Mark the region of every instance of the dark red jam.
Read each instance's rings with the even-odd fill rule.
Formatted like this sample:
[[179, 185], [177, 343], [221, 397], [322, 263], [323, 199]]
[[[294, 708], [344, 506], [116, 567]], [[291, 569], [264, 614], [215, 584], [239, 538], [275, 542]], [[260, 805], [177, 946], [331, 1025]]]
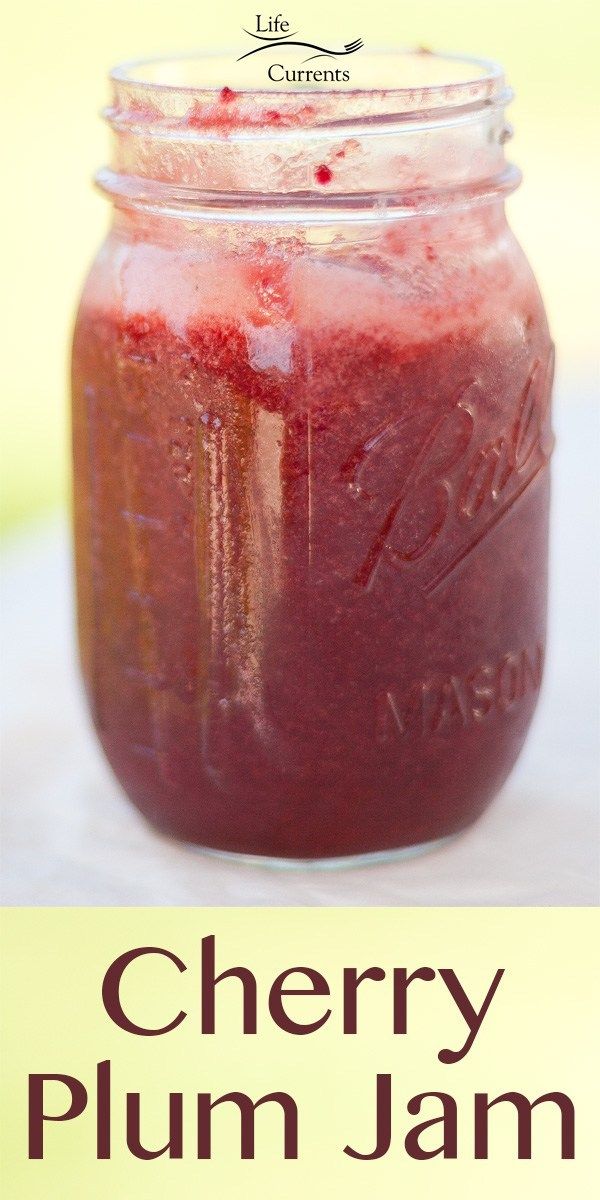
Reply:
[[384, 232], [377, 253], [368, 245], [340, 252], [256, 245], [242, 255], [157, 246], [145, 235], [110, 246], [86, 290], [75, 334], [74, 369], [76, 531], [81, 653], [90, 703], [103, 748], [128, 795], [157, 827], [200, 845], [259, 855], [318, 858], [401, 848], [451, 835], [475, 818], [499, 789], [519, 753], [538, 696], [544, 655], [551, 351], [539, 297], [514, 241], [491, 224], [488, 246], [447, 224], [420, 221], [408, 236]]

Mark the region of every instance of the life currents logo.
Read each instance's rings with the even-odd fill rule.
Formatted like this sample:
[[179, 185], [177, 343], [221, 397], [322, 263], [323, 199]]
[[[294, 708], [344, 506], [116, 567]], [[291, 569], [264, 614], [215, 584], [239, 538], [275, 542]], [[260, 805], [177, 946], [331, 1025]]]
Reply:
[[[346, 61], [363, 48], [362, 38], [356, 38], [338, 47], [331, 47], [302, 34], [299, 30], [290, 28], [290, 23], [282, 14], [272, 15], [256, 14], [254, 25], [242, 30], [253, 43], [237, 58], [238, 63], [255, 56], [260, 60], [266, 60], [266, 73], [270, 81], [277, 83], [319, 83], [350, 82], [351, 73]], [[318, 66], [309, 65], [318, 62]]]

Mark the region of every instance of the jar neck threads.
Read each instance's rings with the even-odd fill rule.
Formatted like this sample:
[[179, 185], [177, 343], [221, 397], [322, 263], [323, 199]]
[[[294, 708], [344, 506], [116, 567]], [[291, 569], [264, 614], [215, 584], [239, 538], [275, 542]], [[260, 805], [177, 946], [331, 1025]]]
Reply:
[[505, 107], [512, 96], [499, 66], [474, 60], [459, 60], [421, 52], [408, 52], [381, 58], [395, 61], [399, 78], [408, 71], [412, 86], [321, 91], [208, 88], [196, 82], [216, 71], [222, 80], [232, 75], [231, 60], [188, 58], [118, 67], [112, 74], [112, 104], [104, 111], [112, 132], [111, 165], [98, 173], [97, 182], [118, 204], [196, 216], [208, 210], [243, 218], [245, 214], [274, 212], [280, 221], [303, 213], [309, 221], [329, 220], [337, 213], [364, 219], [430, 213], [492, 201], [517, 187], [520, 173], [505, 162], [504, 146], [511, 132], [505, 121]]

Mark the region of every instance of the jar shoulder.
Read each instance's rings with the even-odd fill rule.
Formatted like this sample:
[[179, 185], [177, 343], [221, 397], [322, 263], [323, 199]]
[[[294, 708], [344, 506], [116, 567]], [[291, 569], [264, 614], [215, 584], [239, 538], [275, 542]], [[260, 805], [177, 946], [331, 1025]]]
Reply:
[[90, 312], [126, 320], [152, 314], [180, 337], [203, 324], [233, 325], [247, 331], [272, 327], [281, 335], [333, 326], [377, 330], [379, 335], [402, 336], [408, 341], [440, 337], [465, 324], [487, 327], [526, 327], [548, 337], [548, 328], [543, 301], [527, 256], [505, 220], [475, 234], [467, 226], [429, 221], [411, 227], [406, 221], [363, 232], [353, 238], [322, 235], [311, 244], [305, 233], [267, 243], [238, 229], [226, 241], [209, 225], [203, 235], [168, 237], [151, 232], [141, 236], [133, 230], [112, 230], [104, 240], [90, 268], [81, 295], [79, 311], [89, 317]]

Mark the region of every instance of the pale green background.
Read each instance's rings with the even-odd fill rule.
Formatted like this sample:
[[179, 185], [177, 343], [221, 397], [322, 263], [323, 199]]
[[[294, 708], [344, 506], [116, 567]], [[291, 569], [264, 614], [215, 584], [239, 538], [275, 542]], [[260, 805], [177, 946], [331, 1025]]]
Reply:
[[[7, 54], [1, 77], [5, 92], [3, 132], [4, 342], [0, 417], [2, 424], [2, 526], [6, 529], [64, 503], [68, 493], [67, 372], [70, 332], [79, 289], [109, 217], [108, 203], [93, 192], [90, 181], [95, 169], [106, 160], [108, 138], [96, 114], [107, 98], [106, 71], [114, 62], [147, 54], [223, 46], [240, 47], [241, 26], [253, 18], [256, 5], [247, 0], [212, 6], [186, 0], [35, 0], [30, 4], [12, 4], [2, 19]], [[594, 160], [598, 54], [598, 5], [590, 0], [421, 0], [415, 4], [393, 4], [386, 0], [336, 0], [326, 5], [313, 0], [276, 6], [305, 30], [316, 24], [322, 38], [362, 38], [368, 46], [425, 44], [440, 50], [477, 54], [502, 60], [518, 97], [509, 114], [518, 134], [509, 151], [525, 172], [525, 185], [510, 202], [511, 219], [536, 270], [548, 307], [563, 379], [569, 377], [571, 396], [587, 384], [593, 369], [596, 332], [597, 272], [595, 268], [597, 177]]]

